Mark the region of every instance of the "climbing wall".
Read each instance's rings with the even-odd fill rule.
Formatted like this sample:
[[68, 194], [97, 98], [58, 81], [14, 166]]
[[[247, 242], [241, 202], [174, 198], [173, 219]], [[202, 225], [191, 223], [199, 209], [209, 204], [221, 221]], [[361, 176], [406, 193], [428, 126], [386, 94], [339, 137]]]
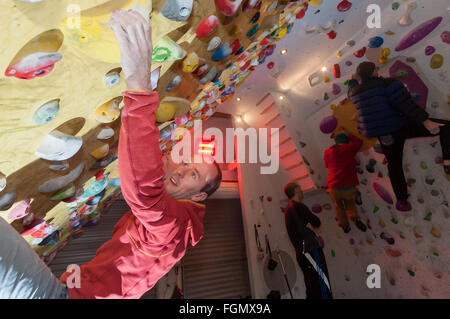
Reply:
[[0, 16], [5, 26], [0, 33], [0, 40], [3, 44], [0, 50], [0, 104], [2, 115], [0, 122], [0, 216], [12, 224], [48, 263], [73, 234], [81, 233], [83, 227], [94, 225], [100, 220], [102, 210], [120, 195], [120, 178], [116, 165], [122, 99], [121, 94], [126, 88], [121, 75], [119, 47], [108, 24], [110, 12], [117, 9], [134, 9], [151, 19], [153, 44], [152, 85], [159, 93], [161, 105], [156, 114], [161, 133], [160, 148], [167, 155], [175, 143], [181, 139], [186, 131], [192, 129], [194, 119], [206, 120], [213, 114], [217, 106], [230, 100], [235, 90], [273, 51], [277, 42], [291, 31], [296, 14], [301, 10], [303, 1], [222, 1], [134, 0], [58, 1], [52, 0], [32, 1], [10, 0], [0, 3]]
[[[334, 143], [332, 138], [341, 127], [363, 139], [364, 144], [357, 158], [362, 204], [357, 206], [361, 218], [369, 226], [365, 234], [353, 226], [349, 234], [344, 234], [337, 224], [333, 204], [325, 190], [305, 193], [305, 204], [322, 220], [322, 227], [317, 233], [321, 237], [330, 275], [330, 280], [335, 298], [447, 298], [450, 294], [449, 204], [450, 194], [442, 165], [442, 154], [438, 138], [412, 139], [405, 144], [404, 167], [410, 188], [412, 211], [404, 213], [395, 210], [395, 198], [387, 173], [387, 166], [376, 139], [366, 139], [357, 132], [355, 106], [346, 99], [347, 82], [360, 62], [369, 60], [380, 66], [380, 75], [398, 78], [407, 86], [416, 102], [433, 117], [450, 119], [449, 80], [449, 22], [447, 1], [380, 1], [381, 28], [367, 28], [367, 7], [374, 1], [309, 1], [309, 7], [297, 17], [305, 23], [296, 23], [295, 31], [297, 46], [283, 41], [279, 46], [288, 50], [286, 57], [276, 57], [272, 70], [279, 67], [269, 86], [278, 94], [282, 94], [292, 107], [289, 113], [284, 111], [282, 105], [278, 105], [284, 124], [303, 159], [307, 159], [309, 173], [317, 189], [326, 188], [327, 170], [323, 164], [323, 151]], [[243, 209], [246, 223], [250, 274], [254, 296], [263, 299], [273, 289], [281, 291], [282, 298], [290, 298], [287, 286], [274, 286], [271, 276], [284, 281], [283, 275], [276, 271], [269, 277], [267, 269], [267, 255], [264, 238], [267, 234], [272, 250], [278, 249], [287, 253], [288, 275], [294, 298], [305, 298], [305, 293], [302, 273], [298, 267], [294, 271], [290, 268], [291, 261], [295, 262], [295, 254], [287, 237], [281, 208], [287, 203], [281, 189], [290, 179], [281, 172], [271, 177], [258, 175], [258, 168], [241, 165]], [[372, 264], [380, 265], [381, 287], [370, 289], [366, 283], [368, 276], [367, 267]], [[266, 74], [259, 70], [248, 80], [254, 82], [254, 88], [264, 87]], [[254, 224], [256, 224], [264, 256], [262, 257], [255, 239]], [[238, 90], [236, 94], [245, 100], [245, 90]], [[292, 51], [296, 57], [291, 59], [292, 66], [287, 62]]]
[[[410, 188], [412, 211], [407, 213], [396, 211], [395, 198], [388, 176], [386, 161], [377, 140], [364, 138], [357, 130], [355, 106], [346, 98], [348, 79], [360, 62], [369, 60], [380, 66], [380, 75], [399, 79], [407, 86], [416, 102], [433, 117], [446, 119], [450, 118], [448, 63], [450, 56], [448, 36], [449, 24], [448, 16], [441, 14], [447, 10], [444, 1], [431, 4], [421, 1], [400, 1], [382, 5], [382, 24], [380, 29], [369, 29], [363, 25], [352, 27], [364, 29], [348, 38], [341, 38], [342, 44], [335, 54], [327, 59], [306, 77], [304, 86], [298, 85], [311, 93], [307, 94], [314, 103], [316, 109], [308, 115], [309, 140], [320, 150], [315, 155], [311, 165], [320, 177], [320, 185], [325, 189], [327, 172], [322, 160], [324, 150], [335, 142], [331, 140], [341, 127], [363, 139], [364, 143], [357, 157], [362, 203], [357, 209], [369, 229], [364, 234], [354, 227], [349, 234], [345, 234], [335, 225], [328, 224], [335, 219], [333, 209], [323, 209], [325, 204], [329, 208], [332, 202], [327, 195], [318, 195], [307, 200], [311, 207], [322, 208], [318, 216], [325, 222], [326, 232], [322, 231], [330, 273], [337, 297], [354, 298], [361, 296], [397, 298], [444, 298], [449, 296], [450, 257], [448, 240], [450, 221], [448, 181], [445, 177], [442, 165], [442, 154], [438, 137], [409, 140], [406, 144], [404, 152], [404, 169]], [[381, 289], [368, 289], [365, 282], [367, 276], [365, 267], [370, 264], [379, 264], [382, 274]], [[356, 266], [343, 268], [343, 264]]]

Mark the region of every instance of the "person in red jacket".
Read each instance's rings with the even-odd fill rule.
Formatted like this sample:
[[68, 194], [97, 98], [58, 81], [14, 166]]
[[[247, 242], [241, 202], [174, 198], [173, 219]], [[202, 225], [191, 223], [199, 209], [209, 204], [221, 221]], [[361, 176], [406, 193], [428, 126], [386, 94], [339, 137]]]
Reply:
[[114, 227], [112, 238], [98, 249], [93, 260], [81, 266], [78, 275], [75, 271], [63, 273], [59, 281], [39, 258], [27, 242], [5, 221], [0, 218], [0, 239], [4, 238], [0, 250], [0, 298], [139, 298], [156, 284], [184, 255], [189, 245], [195, 246], [203, 236], [203, 218], [206, 208], [201, 202], [217, 190], [220, 184], [222, 175], [217, 163], [183, 163], [165, 176], [163, 167], [162, 154], [158, 142], [160, 133], [157, 127], [154, 113], [159, 105], [158, 93], [151, 90], [150, 80], [152, 51], [151, 32], [149, 22], [135, 11], [118, 10], [111, 14], [111, 25], [120, 46], [123, 72], [128, 90], [123, 93], [125, 106], [122, 111], [122, 123], [119, 140], [118, 155], [122, 194], [131, 208]]
[[362, 140], [350, 134], [340, 133], [335, 136], [336, 144], [327, 149], [324, 154], [324, 162], [329, 171], [327, 182], [330, 194], [335, 204], [335, 208], [339, 226], [347, 233], [351, 230], [346, 213], [347, 210], [351, 215], [350, 216], [357, 228], [364, 232], [366, 231], [366, 225], [360, 221], [355, 203], [355, 196], [359, 182], [357, 176], [356, 162], [355, 157], [362, 145]]

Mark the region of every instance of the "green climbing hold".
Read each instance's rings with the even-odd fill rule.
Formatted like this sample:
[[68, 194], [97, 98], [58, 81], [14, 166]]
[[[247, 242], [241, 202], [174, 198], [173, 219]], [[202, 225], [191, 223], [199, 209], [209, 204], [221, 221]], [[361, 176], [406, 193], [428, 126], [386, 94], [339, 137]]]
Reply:
[[398, 220], [396, 218], [392, 217], [391, 220], [392, 223], [397, 224], [398, 224]]
[[280, 31], [280, 28], [275, 29], [271, 34], [272, 39], [273, 38], [277, 37]]
[[439, 253], [435, 252], [433, 252], [433, 255], [438, 256], [439, 256]]
[[408, 272], [410, 276], [414, 277], [415, 276], [415, 272], [411, 270], [408, 269]]
[[300, 141], [299, 142], [299, 143], [302, 148], [306, 147], [306, 144], [304, 142]]
[[429, 221], [431, 221], [432, 215], [431, 211], [430, 213], [429, 213], [425, 216], [424, 220]]
[[436, 180], [432, 178], [428, 178], [428, 176], [425, 180], [425, 182], [429, 185], [433, 185], [433, 184], [435, 181]]
[[257, 24], [249, 30], [246, 35], [247, 37], [251, 38], [259, 29], [259, 25]]
[[408, 76], [408, 72], [405, 71], [400, 69], [400, 71], [399, 69], [396, 73], [396, 77], [401, 78], [406, 78]]
[[334, 250], [331, 250], [331, 253], [332, 257], [335, 257], [335, 253]]
[[344, 83], [345, 87], [346, 86], [348, 85], [350, 80], [346, 80]]
[[401, 5], [397, 2], [394, 2], [392, 5], [392, 10], [395, 10], [393, 11], [397, 10], [400, 6]]
[[427, 169], [428, 167], [425, 161], [421, 161], [420, 166], [422, 169]]
[[380, 208], [376, 205], [375, 204], [373, 211], [373, 213], [377, 213], [375, 212], [379, 211]]

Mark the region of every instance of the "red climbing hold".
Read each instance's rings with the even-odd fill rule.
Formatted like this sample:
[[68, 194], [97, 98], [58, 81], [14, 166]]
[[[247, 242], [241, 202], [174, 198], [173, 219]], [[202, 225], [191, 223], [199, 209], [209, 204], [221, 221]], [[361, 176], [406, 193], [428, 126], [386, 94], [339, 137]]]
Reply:
[[336, 38], [337, 34], [336, 32], [332, 30], [333, 31], [331, 31], [328, 33], [327, 34], [328, 38], [332, 40]]
[[341, 75], [340, 66], [339, 64], [334, 64], [333, 69], [334, 77], [336, 78], [340, 78]]
[[352, 7], [352, 3], [347, 0], [344, 0], [338, 4], [337, 9], [340, 12], [346, 12]]
[[387, 249], [386, 252], [389, 256], [394, 257], [398, 257], [402, 255], [400, 251], [398, 250], [391, 249]]
[[355, 57], [356, 57], [360, 58], [364, 56], [366, 52], [366, 47], [363, 47], [363, 48], [353, 53]]
[[271, 196], [267, 196], [267, 201], [270, 202], [272, 201], [272, 197]]
[[274, 62], [271, 62], [267, 64], [267, 68], [270, 69], [272, 69], [274, 66]]

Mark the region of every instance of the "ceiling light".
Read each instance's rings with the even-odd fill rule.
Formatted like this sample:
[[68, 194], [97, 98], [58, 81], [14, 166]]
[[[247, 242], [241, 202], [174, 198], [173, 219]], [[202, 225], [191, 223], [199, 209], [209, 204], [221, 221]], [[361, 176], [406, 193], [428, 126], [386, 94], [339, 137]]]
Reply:
[[282, 96], [280, 96], [279, 99], [282, 100], [285, 98]]
[[236, 119], [237, 122], [240, 123], [242, 122], [242, 117], [241, 116], [237, 116]]
[[321, 68], [321, 70], [322, 72], [326, 72], [327, 70], [327, 68], [325, 66]]
[[239, 97], [237, 97], [236, 100], [239, 101], [242, 99]]
[[283, 55], [287, 54], [287, 49], [283, 49], [279, 52]]

